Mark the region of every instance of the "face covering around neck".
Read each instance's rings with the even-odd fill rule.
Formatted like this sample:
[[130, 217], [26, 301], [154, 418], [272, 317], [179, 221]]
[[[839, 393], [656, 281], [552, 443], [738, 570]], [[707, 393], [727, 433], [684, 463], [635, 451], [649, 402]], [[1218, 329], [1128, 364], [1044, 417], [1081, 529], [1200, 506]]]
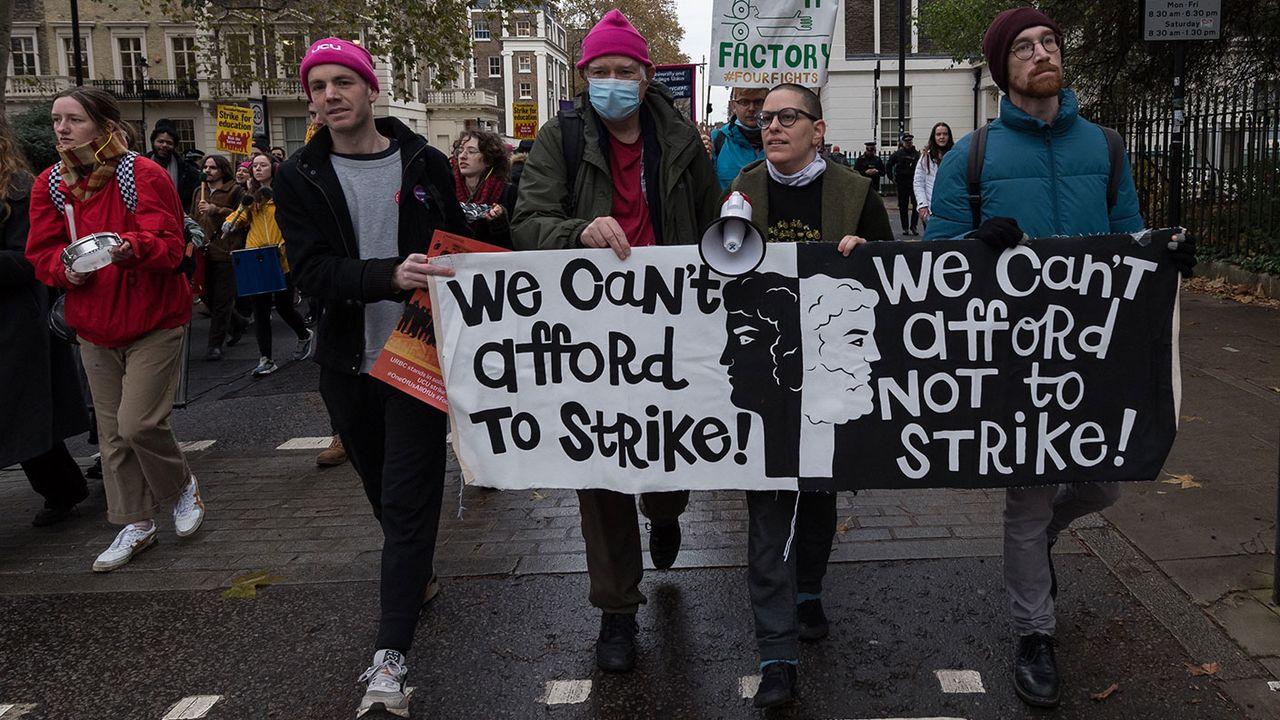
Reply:
[[588, 84], [589, 99], [593, 108], [604, 119], [610, 121], [620, 121], [634, 114], [640, 105], [640, 82], [635, 80], [605, 78], [601, 79], [589, 79]]
[[809, 184], [819, 177], [827, 167], [826, 160], [815, 152], [815, 159], [799, 171], [793, 174], [784, 174], [775, 167], [771, 161], [766, 160], [767, 169], [771, 178], [781, 184], [789, 186], [804, 186]]

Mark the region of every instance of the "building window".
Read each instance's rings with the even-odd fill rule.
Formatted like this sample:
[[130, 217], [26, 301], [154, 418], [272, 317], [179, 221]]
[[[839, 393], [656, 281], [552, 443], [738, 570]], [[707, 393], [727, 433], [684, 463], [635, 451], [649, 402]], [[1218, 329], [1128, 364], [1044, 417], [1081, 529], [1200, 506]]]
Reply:
[[489, 74], [490, 77], [500, 77], [502, 74], [502, 58], [498, 56], [492, 56], [488, 58]]
[[304, 145], [308, 125], [308, 121], [306, 117], [283, 117], [284, 133], [284, 146], [287, 156], [292, 156], [293, 153]]
[[190, 36], [176, 36], [170, 38], [171, 48], [173, 57], [172, 64], [173, 79], [178, 80], [196, 81], [197, 61], [195, 42], [195, 38]]
[[532, 99], [533, 96], [532, 91], [532, 83], [526, 82], [521, 82], [519, 85], [519, 95], [521, 99]]
[[307, 38], [304, 34], [291, 33], [280, 35], [281, 52], [278, 66], [282, 77], [289, 79], [296, 79], [298, 70], [308, 48]]
[[177, 133], [177, 145], [179, 150], [182, 151], [196, 147], [194, 124], [194, 119], [170, 119]]
[[532, 26], [530, 22], [526, 20], [516, 20], [516, 33], [517, 37], [530, 37], [532, 34]]
[[532, 72], [532, 66], [531, 59], [528, 55], [518, 57], [518, 70], [522, 73], [528, 73]]
[[[881, 146], [896, 147], [899, 143], [899, 128], [898, 124], [899, 106], [898, 87], [881, 87], [880, 120], [880, 142]], [[911, 87], [905, 87], [905, 101], [902, 105], [903, 126], [904, 132], [912, 133], [911, 116]]]
[[225, 57], [229, 78], [241, 80], [251, 78], [254, 73], [254, 61], [251, 40], [249, 34], [240, 34], [226, 35], [225, 46], [226, 53]]
[[31, 36], [15, 36], [11, 36], [10, 63], [10, 68], [9, 72], [11, 76], [38, 76], [36, 49], [35, 51], [35, 38]]
[[121, 79], [130, 84], [125, 87], [129, 87], [132, 92], [141, 92], [147, 62], [143, 53], [141, 37], [118, 37], [117, 44]]
[[[65, 69], [64, 75], [75, 77], [75, 58], [73, 40], [70, 36], [60, 38], [61, 47], [64, 55]], [[81, 54], [82, 69], [85, 78], [91, 77], [91, 58], [88, 48], [88, 42], [86, 37], [82, 36], [79, 43]]]
[[473, 40], [489, 40], [491, 36], [488, 22], [482, 21], [474, 22], [473, 31]]

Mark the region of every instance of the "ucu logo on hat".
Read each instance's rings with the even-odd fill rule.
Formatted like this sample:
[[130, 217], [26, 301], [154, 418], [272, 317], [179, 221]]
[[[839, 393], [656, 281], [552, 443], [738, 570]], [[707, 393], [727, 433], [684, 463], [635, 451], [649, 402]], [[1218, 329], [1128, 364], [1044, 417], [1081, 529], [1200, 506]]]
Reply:
[[312, 93], [308, 80], [308, 71], [316, 65], [335, 64], [345, 66], [363, 78], [375, 92], [381, 89], [375, 72], [372, 58], [368, 51], [359, 45], [337, 37], [328, 37], [314, 41], [300, 65], [300, 78], [309, 99]]
[[323, 50], [332, 50], [341, 52], [343, 49], [342, 45], [334, 43], [319, 43], [311, 49], [313, 53]]

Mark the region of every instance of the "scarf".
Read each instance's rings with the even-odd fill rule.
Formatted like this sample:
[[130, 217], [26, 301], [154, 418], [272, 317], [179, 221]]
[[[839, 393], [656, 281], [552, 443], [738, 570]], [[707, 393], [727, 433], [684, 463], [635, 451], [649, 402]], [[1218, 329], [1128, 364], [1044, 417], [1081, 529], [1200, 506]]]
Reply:
[[80, 203], [86, 201], [107, 184], [114, 177], [118, 161], [130, 151], [117, 134], [111, 133], [104, 139], [100, 136], [87, 143], [69, 148], [59, 145], [55, 148], [61, 159], [61, 172], [63, 183]]
[[491, 168], [481, 181], [474, 192], [468, 193], [466, 182], [459, 170], [455, 167], [453, 171], [455, 184], [456, 198], [460, 203], [497, 204], [501, 202], [505, 191], [506, 183], [503, 179], [493, 176]]
[[784, 174], [777, 169], [772, 162], [766, 159], [766, 164], [770, 177], [780, 184], [795, 187], [808, 185], [822, 175], [827, 166], [826, 160], [822, 158], [820, 154], [815, 153], [815, 159], [799, 171], [793, 174]]

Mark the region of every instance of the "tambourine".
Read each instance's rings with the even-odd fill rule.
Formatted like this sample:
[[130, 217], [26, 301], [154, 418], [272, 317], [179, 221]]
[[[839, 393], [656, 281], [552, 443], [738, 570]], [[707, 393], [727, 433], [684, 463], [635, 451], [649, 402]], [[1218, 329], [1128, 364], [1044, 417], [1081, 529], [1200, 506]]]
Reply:
[[111, 250], [122, 244], [122, 240], [116, 233], [106, 232], [101, 232], [86, 236], [66, 247], [61, 255], [64, 266], [76, 273], [90, 273], [108, 265], [112, 262]]

